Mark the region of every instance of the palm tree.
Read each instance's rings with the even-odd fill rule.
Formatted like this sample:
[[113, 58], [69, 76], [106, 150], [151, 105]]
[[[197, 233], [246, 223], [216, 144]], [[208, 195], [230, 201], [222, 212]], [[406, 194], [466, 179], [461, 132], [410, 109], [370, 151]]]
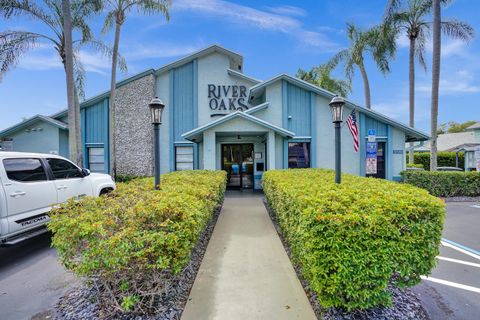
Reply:
[[[404, 32], [409, 40], [409, 125], [414, 128], [415, 94], [415, 61], [416, 59], [426, 72], [425, 52], [426, 44], [430, 33], [431, 23], [428, 19], [432, 8], [432, 0], [389, 0], [386, 7], [385, 16], [385, 23], [392, 26], [392, 29], [397, 33]], [[474, 31], [468, 24], [455, 20], [441, 21], [441, 29], [446, 35], [463, 40], [469, 40], [473, 37]], [[409, 152], [409, 163], [413, 163], [413, 151]], [[441, 4], [448, 4], [452, 0], [441, 0]]]
[[307, 71], [300, 69], [297, 72], [296, 77], [320, 87], [324, 89], [337, 94], [341, 96], [346, 97], [351, 91], [351, 83], [347, 81], [339, 79], [332, 78], [331, 73], [332, 69], [328, 65], [324, 64], [313, 68], [311, 70]]
[[109, 138], [110, 144], [110, 173], [114, 179], [116, 175], [116, 155], [115, 132], [115, 105], [116, 83], [116, 75], [118, 62], [116, 58], [119, 49], [119, 45], [121, 28], [125, 22], [127, 16], [130, 11], [136, 9], [137, 12], [142, 12], [146, 14], [162, 14], [168, 22], [169, 18], [169, 12], [171, 5], [171, 0], [104, 0], [103, 4], [107, 12], [103, 28], [104, 33], [111, 29], [115, 23], [115, 29], [113, 49], [113, 54], [111, 74], [111, 81], [109, 105], [109, 112], [110, 126], [109, 130], [110, 134]]
[[431, 118], [431, 140], [430, 147], [431, 145], [430, 164], [430, 171], [437, 171], [437, 135], [438, 113], [439, 86], [440, 74], [441, 41], [441, 11], [440, 0], [433, 0], [433, 42], [432, 65], [432, 83]]
[[345, 75], [350, 83], [353, 78], [355, 67], [358, 68], [362, 76], [364, 87], [365, 104], [368, 109], [371, 109], [371, 101], [370, 86], [364, 62], [366, 52], [370, 53], [380, 71], [384, 74], [389, 73], [389, 60], [394, 57], [395, 47], [395, 42], [391, 40], [394, 34], [390, 29], [389, 25], [385, 25], [377, 26], [365, 31], [360, 30], [358, 27], [348, 22], [347, 27], [347, 36], [350, 42], [350, 47], [339, 52], [327, 63], [329, 69], [333, 69], [338, 63], [343, 62]]
[[[66, 76], [68, 76], [67, 68], [63, 11], [61, 0], [44, 0], [44, 7], [27, 0], [0, 0], [0, 15], [7, 19], [14, 17], [23, 16], [31, 18], [45, 26], [47, 31], [41, 33], [33, 31], [11, 30], [0, 32], [0, 77], [17, 65], [22, 56], [42, 43], [48, 42], [58, 54], [64, 67]], [[69, 109], [68, 121], [69, 125], [69, 137], [70, 159], [81, 165], [83, 160], [80, 127], [80, 115], [79, 96], [84, 97], [84, 69], [79, 56], [80, 47], [88, 46], [110, 58], [114, 54], [112, 50], [101, 42], [93, 38], [91, 31], [85, 20], [92, 13], [100, 9], [99, 2], [91, 0], [75, 0], [70, 2], [70, 11], [72, 30], [80, 31], [80, 39], [72, 40], [73, 70], [76, 84], [73, 88], [75, 111]], [[120, 66], [125, 67], [125, 60], [119, 56]]]
[[[67, 95], [68, 111], [68, 117], [69, 121], [73, 120], [77, 124], [75, 105], [74, 75], [73, 58], [72, 29], [72, 19], [69, 0], [62, 0], [62, 13], [63, 23], [64, 45], [65, 65]], [[80, 156], [77, 154], [77, 146], [76, 135], [69, 134], [69, 150], [70, 156]]]

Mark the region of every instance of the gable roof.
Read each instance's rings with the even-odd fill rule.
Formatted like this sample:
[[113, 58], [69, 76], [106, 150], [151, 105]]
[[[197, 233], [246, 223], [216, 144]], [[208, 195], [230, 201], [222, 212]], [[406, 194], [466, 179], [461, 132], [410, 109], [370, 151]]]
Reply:
[[[437, 147], [438, 151], [454, 151], [461, 148], [466, 147], [480, 145], [480, 143], [475, 140], [474, 132], [470, 131], [466, 131], [464, 132], [439, 134], [437, 138]], [[415, 151], [430, 151], [430, 141], [426, 141], [421, 147], [415, 147]]]
[[475, 130], [480, 129], [480, 122], [476, 122], [476, 123], [466, 128], [466, 130]]
[[236, 118], [242, 118], [248, 121], [250, 121], [266, 128], [274, 131], [282, 136], [287, 137], [294, 137], [295, 133], [274, 125], [270, 123], [242, 111], [235, 111], [216, 120], [210, 122], [204, 125], [183, 134], [182, 133], [182, 137], [188, 140], [194, 140], [197, 136], [201, 134], [205, 131], [221, 124], [227, 122]]
[[[249, 97], [249, 101], [254, 100], [256, 95], [263, 94], [265, 88], [278, 81], [283, 80], [324, 97], [330, 99], [337, 95], [336, 94], [305, 81], [284, 73], [260, 83], [250, 88]], [[429, 135], [386, 116], [376, 111], [363, 107], [345, 99], [346, 105], [359, 111], [373, 118], [401, 129], [406, 133], [406, 141], [424, 141], [430, 139]]]
[[243, 57], [239, 54], [233, 51], [227, 49], [219, 45], [215, 44], [180, 59], [165, 65], [155, 70], [155, 75], [165, 72], [169, 70], [190, 62], [194, 60], [210, 54], [215, 52], [223, 54], [229, 57], [239, 65], [243, 68]]
[[15, 132], [31, 125], [38, 121], [45, 122], [50, 124], [60, 129], [64, 130], [68, 130], [68, 125], [65, 123], [52, 118], [47, 116], [39, 115], [35, 115], [35, 116], [14, 125], [1, 131], [0, 132], [0, 136], [3, 137], [11, 134]]
[[[144, 71], [122, 80], [116, 83], [116, 89], [131, 82], [152, 74], [157, 75], [175, 68], [199, 58], [210, 54], [216, 52], [226, 55], [243, 67], [243, 57], [239, 54], [223, 47], [219, 45], [212, 45], [206, 48], [162, 66], [157, 69], [148, 69]], [[84, 108], [99, 102], [104, 99], [110, 97], [110, 90], [107, 90], [80, 103], [81, 108]], [[228, 69], [229, 74], [235, 75], [242, 78], [255, 83], [261, 82], [258, 80], [247, 76], [240, 72], [230, 69]], [[64, 116], [68, 113], [66, 109], [51, 115], [52, 118], [59, 118]]]

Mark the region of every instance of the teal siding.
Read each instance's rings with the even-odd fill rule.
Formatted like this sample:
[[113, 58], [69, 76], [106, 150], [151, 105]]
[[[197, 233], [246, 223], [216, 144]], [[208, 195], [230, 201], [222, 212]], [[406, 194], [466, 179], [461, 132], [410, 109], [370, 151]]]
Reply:
[[171, 103], [173, 111], [173, 133], [174, 141], [183, 141], [182, 134], [195, 128], [194, 116], [196, 113], [194, 106], [194, 100], [197, 100], [194, 96], [195, 91], [194, 86], [194, 66], [193, 62], [177, 68], [173, 72], [173, 95]]
[[386, 137], [387, 135], [387, 124], [384, 123], [372, 118], [365, 116], [365, 127], [361, 130], [364, 138], [365, 136], [366, 138], [369, 129], [375, 129], [376, 131], [376, 136], [379, 137]]
[[286, 88], [286, 96], [287, 100], [286, 113], [282, 116], [287, 117], [287, 129], [295, 133], [296, 136], [311, 136], [311, 128], [312, 124], [311, 115], [311, 96], [310, 92], [297, 86], [287, 83]]
[[109, 171], [109, 130], [108, 107], [108, 98], [105, 99], [87, 107], [81, 109], [81, 128], [83, 144], [84, 163], [87, 168], [89, 167], [88, 160], [88, 147], [104, 147], [104, 158], [106, 170]]
[[[171, 107], [169, 120], [170, 122], [170, 135], [171, 139], [170, 158], [170, 169], [175, 171], [175, 146], [181, 143], [192, 143], [184, 139], [181, 135], [197, 127], [198, 123], [198, 64], [196, 59], [194, 61], [174, 69], [170, 70], [169, 77], [169, 99]], [[198, 168], [198, 148], [194, 146], [194, 168]]]
[[64, 130], [59, 130], [59, 155], [63, 156], [68, 158], [69, 154], [69, 148], [68, 135], [68, 131]]

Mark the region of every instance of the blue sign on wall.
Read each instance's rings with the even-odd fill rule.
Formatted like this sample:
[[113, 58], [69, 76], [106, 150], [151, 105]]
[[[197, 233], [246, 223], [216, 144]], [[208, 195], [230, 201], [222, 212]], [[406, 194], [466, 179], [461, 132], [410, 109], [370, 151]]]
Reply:
[[366, 145], [366, 154], [367, 158], [377, 158], [377, 151], [378, 143], [376, 142], [367, 142]]

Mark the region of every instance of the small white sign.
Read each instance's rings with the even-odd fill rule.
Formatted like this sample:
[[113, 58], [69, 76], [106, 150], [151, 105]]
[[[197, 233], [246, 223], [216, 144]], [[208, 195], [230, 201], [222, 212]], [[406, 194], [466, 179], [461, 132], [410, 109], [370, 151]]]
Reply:
[[367, 158], [366, 161], [366, 174], [377, 174], [377, 158]]

